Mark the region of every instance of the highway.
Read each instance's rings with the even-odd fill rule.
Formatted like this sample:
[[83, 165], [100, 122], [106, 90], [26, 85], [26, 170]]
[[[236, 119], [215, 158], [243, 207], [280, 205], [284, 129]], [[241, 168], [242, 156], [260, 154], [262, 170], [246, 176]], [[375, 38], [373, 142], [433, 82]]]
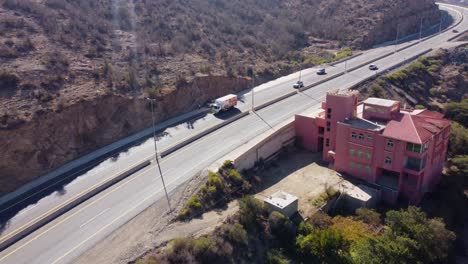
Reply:
[[[164, 197], [161, 181], [153, 164], [102, 192], [56, 219], [4, 250], [0, 254], [0, 263], [68, 263], [130, 219], [156, 201]], [[274, 104], [238, 120], [162, 158], [161, 165], [169, 191], [191, 178], [198, 172], [238, 146], [284, 120], [311, 107], [318, 107], [326, 92], [337, 88], [346, 89], [376, 73], [371, 71], [365, 66], [350, 72]], [[148, 140], [142, 144], [134, 147], [114, 158], [105, 161], [85, 174], [78, 177], [60, 189], [21, 210], [11, 209], [14, 214], [8, 221], [2, 232], [0, 240], [32, 221], [36, 218], [94, 185], [127, 169], [133, 165], [150, 158], [154, 155], [153, 140]], [[225, 120], [210, 115], [204, 115], [198, 119], [166, 129], [158, 141], [158, 147], [163, 150], [193, 134]], [[375, 62], [382, 72], [402, 61], [426, 50], [450, 46], [447, 40], [455, 34], [451, 30]], [[255, 105], [260, 104], [294, 90], [291, 84], [299, 78], [296, 73], [255, 88]], [[348, 69], [395, 50], [393, 44], [368, 51], [346, 63]], [[345, 63], [341, 63], [327, 68], [328, 76], [317, 76], [314, 69], [307, 69], [302, 72], [302, 79], [307, 85], [327, 77], [343, 72]], [[238, 107], [238, 111], [248, 111], [251, 107], [251, 93], [247, 91], [240, 94], [242, 101]], [[465, 19], [456, 29], [461, 32], [468, 28], [468, 24]], [[418, 41], [414, 40], [399, 44], [399, 49]], [[7, 209], [3, 214], [8, 215]], [[234, 113], [227, 113], [226, 117]]]

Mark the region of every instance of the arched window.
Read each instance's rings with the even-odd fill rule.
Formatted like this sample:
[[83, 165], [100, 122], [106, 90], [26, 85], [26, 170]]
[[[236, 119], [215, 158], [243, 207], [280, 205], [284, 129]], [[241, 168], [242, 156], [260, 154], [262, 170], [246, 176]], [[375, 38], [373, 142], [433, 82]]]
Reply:
[[391, 164], [392, 163], [392, 159], [391, 158], [387, 156], [385, 159], [385, 164]]
[[364, 135], [363, 134], [359, 134], [359, 139], [362, 140], [364, 139]]
[[357, 138], [357, 136], [356, 132], [352, 132], [351, 135], [352, 138]]
[[393, 141], [389, 139], [388, 141], [387, 139], [387, 146], [389, 147], [393, 147], [394, 145]]

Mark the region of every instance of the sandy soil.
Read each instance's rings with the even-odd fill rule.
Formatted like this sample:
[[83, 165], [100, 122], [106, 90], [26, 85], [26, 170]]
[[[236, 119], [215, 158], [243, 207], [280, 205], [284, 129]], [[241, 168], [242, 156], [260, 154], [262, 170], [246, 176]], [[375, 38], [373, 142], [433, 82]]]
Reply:
[[[233, 201], [224, 209], [207, 212], [201, 217], [188, 222], [177, 222], [171, 221], [177, 213], [166, 215], [166, 202], [161, 200], [150, 207], [120, 228], [83, 255], [78, 258], [75, 263], [85, 264], [94, 263], [127, 263], [143, 255], [150, 250], [164, 246], [171, 240], [178, 237], [199, 236], [211, 232], [229, 216], [238, 210], [237, 201]], [[323, 192], [326, 186], [336, 186], [336, 189], [351, 185], [338, 174], [335, 170], [329, 169], [327, 164], [321, 162], [321, 155], [300, 151], [296, 153], [291, 153], [271, 165], [266, 169], [257, 175], [263, 180], [255, 196], [261, 200], [279, 190], [285, 191], [299, 197], [299, 210], [302, 216], [312, 215], [318, 209], [312, 205], [313, 199]], [[195, 192], [203, 181], [203, 175], [199, 175], [171, 193], [172, 200], [170, 204], [177, 204], [181, 207], [186, 199]], [[182, 208], [176, 208], [176, 213]]]
[[259, 175], [262, 179], [262, 188], [265, 189], [256, 195], [256, 198], [263, 199], [271, 195], [276, 192], [281, 190], [296, 196], [299, 198], [299, 213], [303, 216], [308, 216], [316, 212], [319, 209], [312, 205], [312, 201], [323, 192], [327, 186], [335, 186], [336, 190], [340, 188], [340, 184], [346, 182], [338, 172], [328, 168], [328, 164], [321, 161], [321, 153], [300, 152], [289, 155], [288, 157], [281, 159]]

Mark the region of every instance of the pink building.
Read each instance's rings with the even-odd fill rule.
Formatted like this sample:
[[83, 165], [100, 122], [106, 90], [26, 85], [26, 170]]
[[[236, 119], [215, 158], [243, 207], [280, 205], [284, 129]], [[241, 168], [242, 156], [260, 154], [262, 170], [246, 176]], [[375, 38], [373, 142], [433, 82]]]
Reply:
[[401, 109], [400, 102], [376, 98], [370, 98], [358, 104], [357, 91], [350, 91], [345, 93], [333, 92], [328, 94], [321, 110], [312, 114], [296, 115], [295, 122], [297, 136], [303, 147], [314, 152], [323, 151], [323, 159], [331, 163], [337, 171], [354, 176], [369, 183], [380, 190], [383, 199], [394, 204], [399, 196], [406, 198], [413, 204], [417, 204], [425, 193], [433, 189], [440, 179], [447, 151], [450, 128], [450, 122], [443, 118], [442, 114], [426, 110], [415, 110]]

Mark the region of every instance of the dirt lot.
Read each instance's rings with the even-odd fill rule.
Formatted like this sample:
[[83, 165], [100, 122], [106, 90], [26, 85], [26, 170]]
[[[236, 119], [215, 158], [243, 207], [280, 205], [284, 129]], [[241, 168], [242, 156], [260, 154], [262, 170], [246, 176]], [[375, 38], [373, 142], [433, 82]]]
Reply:
[[262, 179], [262, 191], [255, 196], [259, 199], [263, 199], [271, 195], [276, 192], [281, 190], [296, 196], [299, 198], [299, 213], [303, 216], [309, 216], [319, 209], [312, 205], [312, 201], [325, 190], [326, 186], [332, 186], [339, 190], [341, 184], [349, 184], [335, 171], [328, 168], [328, 164], [321, 161], [321, 153], [317, 153], [303, 152], [299, 151], [281, 159], [273, 164], [266, 170], [259, 174]]
[[[165, 201], [161, 200], [130, 221], [76, 260], [75, 263], [128, 263], [153, 248], [164, 246], [169, 241], [177, 237], [196, 236], [208, 233], [225, 220], [227, 216], [234, 214], [238, 209], [236, 201], [231, 202], [224, 210], [216, 210], [206, 213], [200, 218], [186, 223], [182, 222], [171, 223], [171, 219], [177, 214], [165, 215]], [[257, 175], [263, 179], [256, 197], [261, 200], [279, 190], [285, 191], [299, 197], [299, 211], [302, 216], [309, 216], [318, 210], [312, 205], [312, 201], [325, 190], [325, 186], [333, 186], [337, 189], [345, 187], [349, 188], [350, 183], [346, 181], [336, 172], [328, 168], [326, 163], [321, 162], [321, 155], [299, 151], [294, 153], [290, 153], [279, 160], [269, 165], [265, 170]], [[177, 204], [181, 207], [186, 199], [194, 193], [203, 181], [200, 175], [171, 193], [172, 203]]]

